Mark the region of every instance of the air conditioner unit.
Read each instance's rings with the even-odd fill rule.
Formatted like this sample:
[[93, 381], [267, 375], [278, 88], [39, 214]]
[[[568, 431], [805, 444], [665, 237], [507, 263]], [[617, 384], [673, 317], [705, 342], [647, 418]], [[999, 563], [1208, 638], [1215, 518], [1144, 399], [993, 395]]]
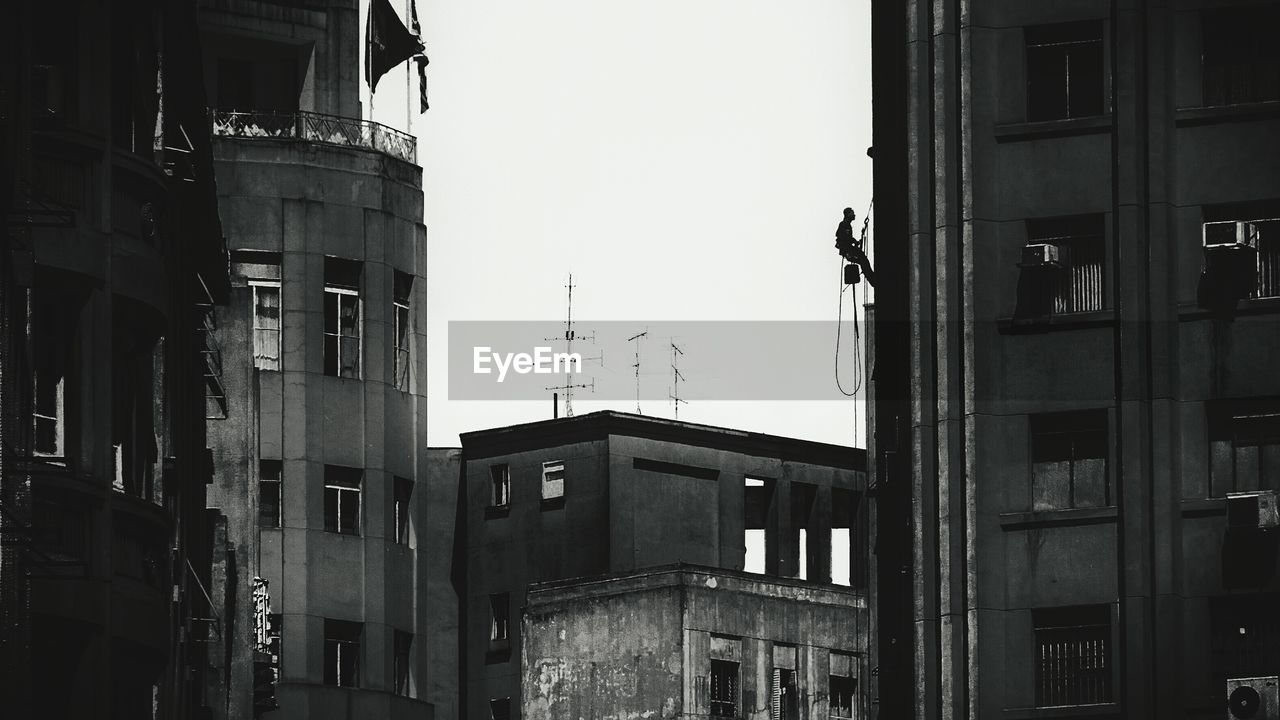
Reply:
[[1029, 243], [1023, 248], [1021, 261], [1019, 267], [1062, 268], [1060, 248], [1056, 244], [1039, 242], [1040, 243]]
[[1280, 720], [1280, 680], [1275, 676], [1245, 678], [1231, 678], [1226, 680], [1227, 708], [1227, 720]]
[[1259, 232], [1258, 226], [1255, 222], [1235, 221], [1217, 221], [1203, 223], [1203, 243], [1206, 250], [1226, 249], [1231, 250], [1258, 250]]
[[1277, 492], [1272, 490], [1230, 493], [1226, 497], [1228, 527], [1234, 529], [1267, 529], [1280, 527], [1280, 508], [1277, 501]]

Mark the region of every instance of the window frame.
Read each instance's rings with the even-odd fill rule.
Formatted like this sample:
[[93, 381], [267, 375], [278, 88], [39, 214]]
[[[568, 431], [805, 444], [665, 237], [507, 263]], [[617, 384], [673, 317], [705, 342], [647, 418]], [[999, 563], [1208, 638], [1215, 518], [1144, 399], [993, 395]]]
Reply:
[[[490, 477], [490, 499], [488, 507], [495, 509], [506, 509], [510, 507], [511, 499], [511, 478], [510, 465], [506, 463], [497, 463], [489, 465]], [[502, 492], [497, 491], [501, 488]]]
[[510, 642], [510, 593], [505, 592], [490, 593], [488, 597], [489, 603], [490, 628], [489, 639], [490, 645], [504, 645]]
[[[1025, 117], [1027, 122], [1057, 122], [1104, 116], [1109, 113], [1108, 93], [1110, 80], [1108, 66], [1109, 49], [1107, 45], [1108, 23], [1096, 17], [1073, 21], [1025, 26], [1023, 30], [1023, 46], [1022, 57], [1024, 72]], [[1051, 77], [1064, 85], [1064, 115], [1040, 115], [1035, 100], [1039, 90], [1033, 95], [1033, 87], [1036, 83], [1035, 68], [1039, 61], [1033, 59], [1033, 51], [1051, 48], [1083, 47], [1087, 45], [1096, 45], [1099, 70], [1097, 93], [1097, 112], [1088, 112], [1092, 106], [1078, 113], [1071, 110], [1073, 96], [1081, 98], [1081, 93], [1073, 93], [1071, 81], [1071, 51], [1063, 50], [1063, 68], [1065, 75], [1059, 77], [1056, 73]], [[1047, 39], [1057, 34], [1066, 39]], [[1093, 28], [1096, 28], [1097, 38], [1093, 37]]]
[[[333, 533], [358, 537], [362, 536], [363, 491], [364, 471], [360, 469], [334, 465], [324, 465], [325, 509], [325, 530]], [[343, 530], [343, 509], [345, 493], [354, 493], [356, 503], [354, 524], [350, 531]], [[335, 514], [331, 529], [329, 513], [331, 491], [333, 491]], [[350, 476], [344, 478], [340, 474]]]
[[393, 475], [393, 538], [396, 543], [405, 546], [411, 546], [412, 512], [411, 514], [414, 483], [408, 478]]
[[414, 659], [413, 654], [414, 635], [409, 632], [393, 628], [392, 659], [392, 690], [394, 694], [405, 697], [414, 697], [413, 676]]
[[[324, 623], [324, 671], [323, 684], [330, 686], [356, 688], [361, 687], [361, 672], [362, 668], [361, 655], [364, 628], [362, 623], [325, 618]], [[349, 668], [344, 672], [344, 665], [349, 660]]]
[[[1034, 609], [1032, 643], [1034, 699], [1035, 707], [1076, 707], [1111, 703], [1115, 700], [1113, 624], [1110, 605], [1093, 605]], [[1085, 668], [1065, 668], [1061, 657], [1045, 658], [1047, 648], [1056, 643], [1101, 643], [1101, 649], [1094, 649], [1093, 660], [1101, 659], [1101, 665]], [[1077, 673], [1097, 672], [1095, 683], [1091, 688]], [[1050, 664], [1062, 674], [1058, 677], [1046, 677], [1044, 673]], [[1077, 637], [1059, 641], [1058, 636], [1066, 636], [1070, 630], [1078, 633]], [[1081, 693], [1075, 697], [1068, 697], [1068, 693]], [[1051, 689], [1050, 685], [1056, 681], [1058, 687]]]
[[541, 487], [541, 500], [548, 503], [557, 502], [563, 502], [565, 495], [565, 483], [566, 475], [565, 462], [561, 459], [542, 462]]
[[[283, 464], [281, 460], [269, 459], [260, 459], [258, 471], [258, 485], [259, 503], [258, 526], [269, 528], [283, 528]], [[264, 507], [263, 496], [267, 485], [274, 485], [275, 501], [275, 512], [271, 522], [264, 524]], [[274, 469], [274, 479], [269, 479], [268, 469]]]
[[[405, 392], [409, 391], [411, 383], [413, 332], [414, 325], [412, 311], [413, 276], [395, 269], [393, 273], [392, 330], [393, 362], [393, 384], [399, 390]], [[398, 285], [406, 277], [406, 294], [400, 297]]]
[[[717, 717], [736, 718], [740, 717], [741, 689], [741, 663], [732, 660], [717, 658], [711, 658], [709, 663], [708, 678], [708, 697], [710, 717]], [[724, 680], [727, 676], [730, 679], [728, 697], [717, 697], [717, 690], [723, 690], [725, 685]]]
[[[1088, 410], [1033, 414], [1028, 417], [1028, 472], [1030, 496], [1032, 511], [1048, 512], [1086, 508], [1090, 509], [1110, 507], [1114, 504], [1111, 483], [1111, 460], [1112, 448], [1111, 419], [1105, 408]], [[1037, 507], [1038, 466], [1043, 463], [1062, 462], [1063, 458], [1051, 459], [1038, 459], [1037, 443], [1069, 442], [1068, 474], [1066, 491], [1067, 503], [1065, 507]], [[1101, 460], [1102, 504], [1086, 504], [1077, 497], [1077, 466], [1086, 460]], [[1101, 445], [1101, 455], [1078, 454], [1078, 448], [1092, 444]], [[1041, 450], [1041, 453], [1052, 455], [1051, 451]]]
[[[1259, 78], [1268, 62], [1259, 51], [1272, 50], [1277, 56], [1277, 65], [1280, 65], [1280, 49], [1275, 48], [1275, 39], [1267, 37], [1267, 29], [1274, 35], [1274, 29], [1280, 18], [1280, 9], [1273, 4], [1256, 4], [1228, 7], [1204, 8], [1199, 11], [1201, 92], [1201, 107], [1228, 107], [1258, 103], [1280, 101], [1280, 67], [1272, 69], [1272, 85], [1270, 95], [1261, 92], [1258, 87], [1265, 83], [1266, 78]], [[1232, 96], [1241, 85], [1238, 74], [1242, 69], [1247, 76], [1249, 90], [1244, 97], [1237, 99]], [[1241, 50], [1249, 45], [1251, 40], [1252, 56], [1241, 62]], [[1219, 50], [1226, 50], [1224, 62], [1213, 62]], [[1223, 31], [1226, 37], [1210, 36], [1213, 30]], [[1222, 77], [1220, 84], [1213, 81], [1220, 70]], [[1242, 40], [1239, 35], [1251, 35]]]
[[[282, 371], [283, 300], [283, 295], [281, 281], [266, 279], [249, 279], [247, 285], [251, 288], [252, 318], [252, 346], [254, 367], [260, 370], [273, 371]], [[259, 304], [259, 293], [266, 289], [274, 289], [277, 303], [276, 309], [280, 316], [277, 319], [277, 326], [273, 328], [260, 325]], [[274, 336], [274, 357], [268, 356], [262, 347], [267, 344], [260, 339], [268, 336]]]

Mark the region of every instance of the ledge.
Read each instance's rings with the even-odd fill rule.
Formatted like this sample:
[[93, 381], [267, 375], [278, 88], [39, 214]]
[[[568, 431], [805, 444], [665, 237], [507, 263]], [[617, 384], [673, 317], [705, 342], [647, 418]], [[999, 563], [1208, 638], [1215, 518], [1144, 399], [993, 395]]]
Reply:
[[1066, 137], [1108, 133], [1112, 130], [1113, 121], [1111, 115], [1101, 115], [1060, 120], [1001, 124], [996, 126], [994, 134], [998, 143], [1034, 140], [1047, 138]]
[[1179, 108], [1175, 110], [1175, 127], [1190, 127], [1235, 122], [1240, 122], [1280, 118], [1280, 101], [1261, 102], [1219, 106]]
[[500, 506], [486, 506], [484, 516], [486, 520], [491, 519], [508, 517], [510, 513], [510, 505], [504, 505]]
[[1108, 507], [1004, 513], [999, 514], [1001, 530], [1009, 531], [1038, 529], [1056, 527], [1070, 527], [1116, 523], [1118, 515], [1117, 508], [1113, 506]]
[[1120, 717], [1120, 712], [1118, 703], [1102, 703], [1097, 704], [1070, 706], [1020, 708], [1005, 708], [1001, 716], [1007, 720], [1015, 720], [1048, 718], [1105, 717]]
[[543, 511], [559, 509], [565, 507], [565, 497], [562, 495], [556, 497], [540, 499], [540, 509]]
[[999, 334], [1032, 334], [1059, 331], [1109, 327], [1114, 325], [1116, 315], [1113, 310], [1048, 315], [1031, 318], [1016, 318], [1009, 316], [997, 318], [996, 322]]
[[1225, 498], [1209, 498], [1201, 499], [1182, 500], [1181, 505], [1181, 516], [1186, 517], [1198, 517], [1225, 516], [1227, 508]]
[[[1229, 315], [1227, 319], [1241, 316], [1280, 314], [1280, 297], [1266, 297], [1240, 300], [1234, 312]], [[1178, 321], [1193, 321], [1215, 319], [1215, 313], [1200, 307], [1194, 303], [1184, 303], [1178, 305]]]

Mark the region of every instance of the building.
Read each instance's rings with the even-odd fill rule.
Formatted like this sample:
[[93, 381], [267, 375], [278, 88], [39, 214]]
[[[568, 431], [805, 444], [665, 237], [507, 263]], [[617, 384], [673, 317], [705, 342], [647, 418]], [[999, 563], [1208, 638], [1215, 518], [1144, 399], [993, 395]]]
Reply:
[[204, 392], [207, 370], [201, 348], [203, 322], [227, 294], [227, 260], [217, 213], [193, 4], [122, 0], [113, 2], [13, 3], [0, 34], [5, 59], [0, 80], [0, 199], [5, 219], [0, 257], [0, 591], [0, 690], [6, 718], [200, 718], [209, 703], [203, 692], [207, 634], [216, 627], [217, 608], [206, 592], [210, 557], [204, 502], [209, 473], [204, 437]]
[[460, 605], [460, 680], [463, 717], [520, 718], [737, 716], [798, 718], [828, 711], [829, 675], [842, 671], [838, 684], [851, 712], [866, 695], [855, 690], [868, 674], [865, 546], [863, 453], [851, 448], [615, 412], [596, 413], [464, 434], [455, 573]]
[[1280, 675], [1280, 630], [1274, 497], [1280, 483], [1280, 380], [1277, 375], [1280, 246], [1280, 67], [1269, 31], [1280, 18], [1276, 3], [949, 0], [930, 4], [873, 2], [874, 147], [876, 292], [869, 452], [875, 485], [878, 707], [882, 717], [1222, 717], [1230, 692], [1237, 717], [1248, 717], [1249, 684], [1265, 706], [1255, 717], [1277, 717], [1275, 685], [1254, 678]]
[[220, 205], [231, 258], [232, 299], [217, 318], [216, 338], [224, 371], [220, 394], [209, 398], [208, 413], [215, 472], [209, 503], [223, 514], [224, 561], [215, 571], [230, 606], [222, 645], [215, 648], [216, 691], [230, 698], [214, 717], [247, 718], [264, 712], [273, 718], [432, 717], [427, 642], [437, 608], [428, 589], [426, 539], [428, 452], [424, 445], [426, 249], [421, 170], [415, 163], [416, 139], [361, 117], [360, 16], [358, 0], [200, 0], [199, 19]]

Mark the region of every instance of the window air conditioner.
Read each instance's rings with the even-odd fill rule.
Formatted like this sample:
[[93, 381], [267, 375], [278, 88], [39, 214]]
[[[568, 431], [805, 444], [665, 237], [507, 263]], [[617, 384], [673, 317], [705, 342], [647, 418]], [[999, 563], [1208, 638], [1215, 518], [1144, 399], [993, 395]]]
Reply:
[[1253, 222], [1237, 221], [1217, 221], [1203, 223], [1203, 243], [1206, 250], [1220, 249], [1243, 250], [1257, 250], [1259, 239], [1259, 230], [1257, 224]]
[[1275, 676], [1245, 678], [1229, 678], [1226, 682], [1227, 704], [1227, 720], [1280, 720], [1280, 680]]
[[1229, 493], [1226, 498], [1228, 527], [1234, 529], [1266, 529], [1280, 527], [1280, 508], [1278, 508], [1276, 491], [1255, 491], [1251, 492]]
[[1051, 243], [1036, 242], [1027, 244], [1023, 249], [1021, 261], [1018, 267], [1062, 268], [1059, 246]]

